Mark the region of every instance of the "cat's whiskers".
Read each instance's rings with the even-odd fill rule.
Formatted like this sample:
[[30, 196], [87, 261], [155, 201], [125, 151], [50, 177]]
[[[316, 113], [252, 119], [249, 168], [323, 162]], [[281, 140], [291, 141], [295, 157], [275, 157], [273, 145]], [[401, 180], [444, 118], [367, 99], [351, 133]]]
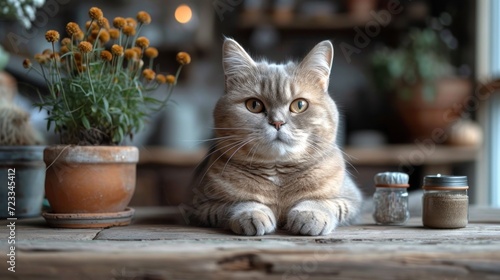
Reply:
[[[198, 147], [207, 143], [216, 142], [222, 140], [226, 141], [234, 138], [238, 138], [238, 136], [236, 135], [229, 135], [225, 136], [217, 137], [212, 138], [196, 140], [184, 140], [184, 142], [186, 142], [193, 143], [192, 147]], [[213, 146], [213, 145], [214, 144], [210, 145]]]
[[[353, 159], [353, 157], [352, 156], [346, 153], [337, 145], [333, 145], [329, 142], [325, 141], [319, 137], [318, 138], [315, 134], [314, 136], [316, 141], [324, 144], [332, 145], [332, 147], [340, 152], [344, 155], [344, 159], [347, 164], [355, 171], [359, 173], [358, 171], [352, 163], [349, 161]], [[352, 175], [348, 170], [346, 171], [348, 172]]]
[[[216, 152], [220, 150], [221, 149], [214, 149], [216, 144], [223, 144], [223, 143], [231, 141], [234, 139], [238, 139], [240, 137], [235, 136], [231, 136], [226, 138], [222, 141], [219, 141], [215, 144], [212, 144], [208, 153], [203, 157], [195, 168], [194, 170], [195, 170], [209, 157]], [[221, 148], [223, 149], [225, 146]], [[216, 139], [215, 137], [214, 139]]]
[[199, 140], [194, 139], [190, 140], [192, 139], [185, 140], [183, 141], [190, 142], [196, 142], [205, 143], [207, 142], [221, 140], [233, 137], [237, 137], [234, 135], [228, 135], [226, 136], [216, 137], [212, 138], [202, 139], [197, 139]]
[[211, 129], [216, 130], [245, 130], [252, 131], [255, 129], [249, 128], [233, 128], [229, 127], [219, 128], [215, 128], [215, 127]]
[[219, 152], [224, 149], [227, 148], [226, 150], [219, 155], [205, 171], [199, 182], [202, 182], [204, 178], [208, 172], [217, 161], [223, 156], [227, 153], [234, 148], [239, 146], [240, 145], [246, 141], [243, 139], [238, 140], [240, 141], [233, 142], [229, 144], [219, 148], [213, 151], [211, 154], [215, 154], [213, 153]]
[[[200, 161], [194, 169], [195, 170], [197, 170], [200, 166], [206, 160], [215, 153], [225, 148], [234, 144], [234, 142], [216, 149], [215, 150], [216, 144], [222, 145], [221, 144], [225, 143], [230, 142], [235, 139], [239, 140], [241, 141], [242, 139], [236, 136], [233, 136], [218, 142], [217, 143], [212, 145], [209, 151]], [[201, 183], [201, 179], [203, 179], [202, 177], [200, 180]]]
[[[337, 145], [336, 149], [342, 153], [344, 156], [345, 154], [344, 160], [352, 169], [358, 173], [360, 173], [359, 172], [351, 162], [351, 161], [353, 158], [353, 157], [346, 153], [339, 147]], [[354, 175], [353, 174], [346, 169], [346, 173], [347, 171], [350, 175]]]
[[249, 166], [251, 167], [252, 165], [255, 154], [256, 153], [258, 148], [260, 145], [260, 143], [257, 143], [257, 145], [253, 145], [255, 146], [251, 148], [248, 154], [247, 157], [247, 159], [249, 154], [250, 156], [250, 154], [252, 151], [253, 149], [252, 157], [251, 157]]
[[313, 134], [312, 136], [316, 136], [313, 138], [307, 138], [307, 142], [313, 150], [314, 149], [322, 158], [324, 157], [329, 157], [328, 150], [321, 146], [320, 144], [325, 144], [329, 143], [325, 141]]
[[257, 139], [256, 137], [255, 137], [248, 140], [241, 144], [241, 146], [236, 149], [230, 156], [226, 162], [221, 172], [221, 176], [223, 174], [229, 162], [233, 157], [236, 153], [249, 143]]

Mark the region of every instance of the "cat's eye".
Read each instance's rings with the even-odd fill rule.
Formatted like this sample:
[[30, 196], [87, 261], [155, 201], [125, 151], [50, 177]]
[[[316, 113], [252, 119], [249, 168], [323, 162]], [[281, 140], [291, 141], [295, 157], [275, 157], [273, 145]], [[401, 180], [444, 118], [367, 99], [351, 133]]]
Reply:
[[297, 99], [293, 101], [290, 106], [290, 111], [291, 111], [295, 113], [301, 113], [308, 109], [308, 105], [309, 106], [307, 101], [304, 99]]
[[255, 113], [260, 113], [264, 111], [264, 107], [263, 103], [260, 100], [253, 98], [246, 100], [246, 107], [250, 112]]

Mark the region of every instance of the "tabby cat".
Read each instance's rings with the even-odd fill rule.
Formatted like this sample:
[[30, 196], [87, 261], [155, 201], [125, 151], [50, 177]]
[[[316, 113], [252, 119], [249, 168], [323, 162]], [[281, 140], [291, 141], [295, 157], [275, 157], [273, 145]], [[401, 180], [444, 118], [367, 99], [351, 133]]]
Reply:
[[204, 162], [198, 170], [194, 184], [193, 215], [201, 225], [228, 228], [237, 234], [248, 235], [262, 235], [272, 233], [278, 228], [283, 228], [294, 234], [311, 235], [322, 235], [331, 233], [338, 225], [347, 224], [357, 216], [362, 202], [362, 195], [347, 172], [342, 153], [335, 143], [339, 116], [336, 105], [328, 94], [329, 77], [334, 53], [332, 44], [325, 40], [314, 47], [301, 63], [274, 64], [263, 61], [255, 62], [237, 42], [231, 39], [226, 39], [223, 46], [223, 65], [225, 77], [225, 93], [218, 102], [214, 110], [215, 144]]

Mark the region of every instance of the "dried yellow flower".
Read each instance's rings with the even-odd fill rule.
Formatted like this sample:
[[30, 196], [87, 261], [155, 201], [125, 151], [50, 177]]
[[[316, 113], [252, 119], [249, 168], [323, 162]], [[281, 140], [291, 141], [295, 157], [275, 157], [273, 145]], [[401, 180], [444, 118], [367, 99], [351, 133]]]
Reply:
[[120, 31], [117, 29], [110, 29], [109, 32], [111, 39], [115, 39], [115, 40], [119, 38], [120, 34]]
[[52, 50], [50, 49], [46, 49], [41, 53], [45, 55], [50, 55], [52, 52]]
[[96, 22], [92, 21], [87, 21], [85, 25], [86, 29], [89, 30], [93, 30], [98, 29], [100, 28]]
[[146, 57], [151, 58], [155, 58], [157, 57], [159, 53], [157, 49], [153, 47], [148, 47], [145, 51], [144, 53]]
[[48, 61], [46, 60], [48, 59], [47, 55], [42, 54], [38, 53], [40, 54], [35, 54], [34, 57], [37, 62], [41, 64], [43, 64]]
[[66, 31], [70, 37], [75, 36], [80, 32], [81, 32], [81, 30], [78, 24], [74, 22], [69, 22], [66, 26]]
[[50, 54], [50, 58], [56, 61], [60, 61], [60, 55], [57, 53], [52, 53], [54, 54]]
[[99, 33], [99, 30], [92, 30], [92, 31], [89, 36], [89, 39], [95, 40], [95, 38], [96, 40]]
[[166, 82], [169, 84], [174, 84], [176, 80], [175, 76], [173, 75], [167, 75], [166, 78]]
[[156, 76], [156, 80], [159, 84], [163, 84], [166, 83], [167, 80], [166, 79], [165, 75], [161, 74], [159, 74]]
[[76, 33], [75, 38], [78, 40], [83, 40], [84, 38], [84, 32], [80, 30], [80, 31]]
[[123, 47], [117, 44], [115, 44], [111, 47], [111, 51], [113, 55], [118, 56], [122, 56], [124, 54], [123, 49]]
[[24, 59], [23, 64], [22, 64], [25, 69], [28, 69], [32, 67], [32, 64], [30, 60], [28, 59]]
[[47, 41], [52, 43], [55, 42], [59, 41], [60, 36], [58, 32], [54, 30], [50, 30], [45, 33], [45, 37]]
[[186, 65], [190, 63], [191, 62], [191, 58], [189, 54], [185, 52], [179, 52], [176, 57], [177, 61], [182, 65]]
[[126, 21], [123, 17], [116, 17], [113, 21], [113, 25], [115, 28], [122, 29], [125, 25], [126, 27], [127, 22]]
[[127, 25], [129, 26], [136, 27], [137, 25], [137, 23], [135, 19], [130, 17], [129, 17], [127, 18], [126, 19]]
[[86, 41], [82, 41], [78, 46], [78, 49], [83, 53], [87, 53], [91, 52], [93, 47], [92, 48], [92, 44]]
[[60, 53], [63, 55], [69, 52], [69, 50], [68, 46], [65, 45], [60, 48]]
[[109, 29], [110, 27], [108, 19], [104, 17], [101, 18], [97, 20], [97, 25], [102, 28]]
[[138, 47], [133, 47], [132, 50], [134, 50], [136, 53], [139, 58], [142, 54], [142, 49]]
[[136, 17], [138, 22], [146, 25], [151, 23], [151, 17], [148, 12], [143, 11], [139, 11]]
[[135, 27], [127, 25], [123, 27], [123, 33], [128, 36], [134, 36], [136, 32], [136, 31]]
[[103, 50], [100, 55], [101, 59], [106, 61], [110, 61], [112, 60], [112, 56], [111, 52], [107, 51], [108, 50]]
[[124, 54], [126, 59], [129, 60], [136, 58], [136, 56], [137, 56], [135, 51], [131, 49], [126, 49], [128, 50], [125, 50]]
[[148, 47], [149, 45], [149, 41], [146, 37], [142, 36], [142, 37], [137, 38], [135, 45], [141, 48], [143, 48], [143, 49]]
[[93, 20], [98, 20], [102, 18], [103, 17], [103, 13], [101, 9], [97, 7], [91, 7], [89, 11], [89, 17]]
[[155, 79], [155, 75], [156, 75], [154, 71], [150, 69], [144, 69], [142, 73], [146, 80], [151, 81]]
[[110, 39], [110, 35], [108, 31], [104, 30], [101, 30], [101, 32], [99, 36], [99, 41], [103, 44], [107, 43]]
[[82, 57], [81, 53], [74, 53], [74, 57], [76, 62], [79, 63], [81, 63], [82, 59]]
[[66, 37], [62, 39], [61, 44], [63, 46], [70, 46], [71, 44], [71, 39], [67, 37]]

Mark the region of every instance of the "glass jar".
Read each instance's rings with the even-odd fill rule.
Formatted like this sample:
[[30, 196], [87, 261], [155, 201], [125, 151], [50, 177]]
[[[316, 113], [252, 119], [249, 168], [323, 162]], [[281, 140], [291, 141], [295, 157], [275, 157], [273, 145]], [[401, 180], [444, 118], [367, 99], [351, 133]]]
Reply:
[[373, 217], [376, 223], [380, 225], [401, 225], [406, 223], [410, 216], [408, 208], [408, 194], [407, 190], [408, 184], [402, 184], [398, 185], [394, 184], [387, 184], [381, 185], [377, 184], [373, 197], [374, 205], [374, 210]]
[[467, 192], [468, 188], [467, 183], [467, 176], [443, 176], [439, 175], [433, 175], [425, 176], [423, 184], [423, 188], [424, 192], [423, 196], [422, 221], [424, 226], [430, 228], [445, 229], [464, 228], [468, 223], [468, 205], [469, 201]]

